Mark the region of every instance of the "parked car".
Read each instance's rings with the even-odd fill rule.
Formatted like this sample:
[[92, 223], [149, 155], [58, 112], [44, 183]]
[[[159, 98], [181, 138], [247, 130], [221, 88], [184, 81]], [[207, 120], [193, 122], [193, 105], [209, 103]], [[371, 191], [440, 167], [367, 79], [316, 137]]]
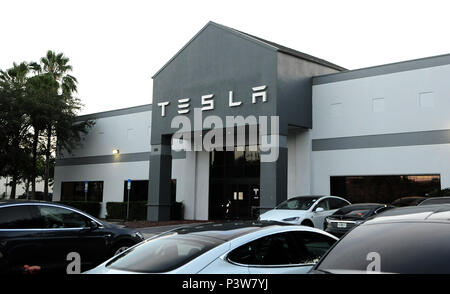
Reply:
[[395, 200], [390, 204], [396, 207], [415, 206], [416, 206], [426, 199], [426, 197], [420, 196], [406, 196], [408, 197], [403, 197]]
[[8, 201], [0, 203], [0, 271], [18, 272], [25, 265], [40, 265], [43, 272], [66, 271], [68, 253], [73, 252], [80, 254], [82, 271], [92, 268], [114, 255], [123, 251], [143, 240], [143, 236], [137, 231], [107, 223], [76, 209], [63, 205], [51, 203], [34, 201]]
[[177, 229], [147, 240], [135, 246], [86, 273], [91, 274], [148, 273], [203, 274], [302, 274], [307, 273], [325, 252], [336, 242], [337, 238], [323, 231], [309, 227], [292, 225], [276, 222], [233, 222], [229, 223], [204, 224], [193, 227]]
[[374, 203], [363, 203], [359, 204], [354, 204], [346, 206], [338, 210], [330, 216], [325, 219], [324, 227], [327, 232], [336, 236], [341, 237], [354, 227], [362, 223], [369, 218], [389, 209], [395, 208], [394, 206], [382, 204]]
[[349, 232], [328, 251], [315, 267], [313, 273], [355, 273], [359, 274], [376, 272], [381, 273], [422, 274], [450, 274], [450, 249], [450, 205], [428, 205], [422, 206], [398, 208], [386, 211], [356, 227]]
[[268, 220], [284, 222], [294, 224], [298, 224], [323, 229], [324, 220], [338, 209], [350, 204], [351, 203], [342, 198], [334, 196], [299, 196], [287, 200], [278, 205], [275, 209], [271, 210], [260, 215], [260, 220]]
[[[32, 192], [28, 192], [28, 195], [27, 193], [23, 193], [23, 194], [18, 196], [17, 199], [25, 199], [29, 200], [32, 199]], [[44, 200], [44, 192], [40, 191], [36, 191], [35, 194], [35, 199], [32, 200]], [[51, 200], [53, 196], [53, 193], [49, 192], [48, 194], [49, 200]]]
[[427, 198], [420, 203], [419, 206], [427, 205], [444, 204], [450, 204], [450, 197], [430, 197], [432, 198]]

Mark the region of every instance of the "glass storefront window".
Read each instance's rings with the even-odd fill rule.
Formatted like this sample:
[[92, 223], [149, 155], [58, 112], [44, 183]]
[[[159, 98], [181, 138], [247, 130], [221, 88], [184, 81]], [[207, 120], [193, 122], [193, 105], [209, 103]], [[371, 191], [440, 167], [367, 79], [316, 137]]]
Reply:
[[[131, 182], [130, 197], [130, 202], [143, 201], [147, 201], [148, 199], [148, 187], [149, 181], [147, 180], [132, 180]], [[124, 186], [123, 201], [126, 202], [128, 198], [128, 182], [124, 180]]]
[[88, 201], [103, 202], [103, 181], [88, 181], [88, 191], [86, 196], [84, 190], [85, 182], [81, 181], [82, 182], [62, 182], [61, 189], [61, 201], [85, 201], [87, 195], [87, 202]]
[[334, 176], [330, 177], [330, 189], [331, 195], [339, 196], [345, 198], [353, 203], [362, 203], [366, 202], [383, 203], [391, 203], [395, 200], [403, 197], [414, 196], [425, 196], [432, 191], [436, 189], [440, 189], [440, 175], [396, 175], [374, 176]]
[[234, 219], [253, 219], [257, 218], [259, 209], [259, 189], [260, 167], [259, 149], [258, 146], [247, 146], [243, 147], [235, 147], [233, 151], [214, 151], [210, 153], [210, 187], [209, 191], [210, 197], [209, 218], [213, 220]]

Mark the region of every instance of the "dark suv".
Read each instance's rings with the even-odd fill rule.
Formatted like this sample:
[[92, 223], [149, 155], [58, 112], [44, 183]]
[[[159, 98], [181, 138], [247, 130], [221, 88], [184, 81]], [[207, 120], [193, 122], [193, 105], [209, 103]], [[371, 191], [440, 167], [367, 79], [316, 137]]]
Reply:
[[382, 273], [421, 274], [450, 274], [450, 205], [443, 204], [398, 208], [386, 211], [356, 227], [349, 232], [326, 253], [315, 267], [313, 273], [354, 273], [358, 274], [375, 272]]
[[121, 252], [143, 240], [142, 234], [137, 231], [107, 223], [76, 209], [63, 205], [52, 203], [33, 201], [0, 202], [0, 272], [20, 272], [24, 265], [37, 265], [41, 267], [43, 273], [48, 272], [66, 272], [66, 268], [72, 260], [68, 260], [68, 254], [72, 252], [78, 253], [81, 259], [81, 267], [82, 271], [92, 268], [114, 255]]

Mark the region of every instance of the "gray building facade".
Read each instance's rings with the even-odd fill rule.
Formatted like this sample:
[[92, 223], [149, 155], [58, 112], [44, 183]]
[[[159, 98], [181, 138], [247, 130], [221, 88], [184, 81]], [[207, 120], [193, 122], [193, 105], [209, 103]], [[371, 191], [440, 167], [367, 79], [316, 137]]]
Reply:
[[[178, 130], [171, 125], [174, 117], [183, 115], [194, 123], [194, 108], [200, 109], [203, 115], [215, 115], [225, 121], [227, 116], [237, 117], [260, 116], [270, 117], [277, 116], [279, 120], [279, 128], [271, 128], [271, 132], [266, 136], [279, 135], [279, 155], [277, 161], [260, 163], [260, 209], [264, 211], [273, 207], [287, 197], [287, 137], [289, 128], [312, 128], [312, 76], [336, 72], [345, 69], [331, 63], [215, 23], [210, 22], [192, 39], [162, 68], [153, 77], [153, 105], [158, 106], [153, 109], [152, 124], [149, 197], [148, 219], [153, 220], [166, 220], [170, 218], [171, 172], [171, 137]], [[266, 97], [255, 103], [252, 99], [256, 87], [264, 90]], [[214, 101], [214, 109], [203, 110], [202, 99], [203, 96]], [[192, 134], [205, 131], [202, 121], [199, 126], [193, 126]], [[242, 103], [233, 107], [230, 101], [230, 90], [235, 99]], [[190, 104], [185, 108], [180, 108], [180, 104]], [[237, 123], [235, 127], [244, 127]]]

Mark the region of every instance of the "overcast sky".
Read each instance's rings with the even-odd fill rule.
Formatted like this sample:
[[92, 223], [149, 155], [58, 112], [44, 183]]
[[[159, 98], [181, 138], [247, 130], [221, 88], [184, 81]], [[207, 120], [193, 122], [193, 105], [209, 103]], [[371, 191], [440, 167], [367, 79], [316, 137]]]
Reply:
[[383, 1], [344, 1], [298, 1], [246, 1], [242, 0], [210, 1], [151, 1], [73, 0], [43, 1], [0, 0], [0, 18], [2, 26], [0, 37], [0, 69], [7, 69], [14, 62], [38, 60], [49, 49], [62, 52], [69, 57], [74, 68], [73, 75], [79, 79], [79, 97], [85, 105], [82, 114], [152, 103], [152, 75], [157, 71], [210, 20], [324, 59], [350, 69], [358, 68], [411, 59], [450, 53], [450, 5], [443, 1]]

